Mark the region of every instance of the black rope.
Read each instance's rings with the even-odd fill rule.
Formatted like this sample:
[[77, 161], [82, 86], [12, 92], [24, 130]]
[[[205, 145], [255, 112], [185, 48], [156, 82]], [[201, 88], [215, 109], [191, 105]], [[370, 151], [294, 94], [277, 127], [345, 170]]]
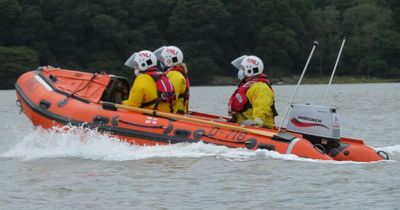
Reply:
[[87, 88], [89, 85], [94, 79], [97, 75], [98, 74], [93, 74], [93, 75], [90, 80], [89, 80], [85, 86], [78, 90], [76, 90], [68, 95], [67, 98], [72, 96], [77, 93]]

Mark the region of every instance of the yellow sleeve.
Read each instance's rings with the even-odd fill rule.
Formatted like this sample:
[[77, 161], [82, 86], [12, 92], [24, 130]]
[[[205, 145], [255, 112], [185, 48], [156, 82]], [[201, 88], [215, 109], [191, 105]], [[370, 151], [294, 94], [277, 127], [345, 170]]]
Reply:
[[122, 104], [125, 105], [136, 107], [140, 107], [143, 102], [144, 98], [144, 90], [145, 92], [144, 83], [145, 85], [144, 77], [141, 75], [139, 75], [135, 80], [130, 91], [130, 93], [128, 99], [123, 101]]
[[174, 87], [175, 91], [176, 100], [175, 100], [173, 108], [174, 108], [174, 113], [175, 113], [179, 110], [184, 111], [182, 112], [187, 112], [186, 107], [184, 103], [184, 99], [183, 98], [179, 98], [177, 97], [181, 94], [184, 94], [186, 90], [186, 82], [185, 78], [180, 72], [176, 71], [170, 71], [167, 75]]
[[173, 85], [175, 90], [176, 98], [179, 94], [183, 94], [185, 92], [186, 88], [186, 82], [184, 77], [180, 72], [176, 71], [170, 71], [167, 75], [167, 76]]

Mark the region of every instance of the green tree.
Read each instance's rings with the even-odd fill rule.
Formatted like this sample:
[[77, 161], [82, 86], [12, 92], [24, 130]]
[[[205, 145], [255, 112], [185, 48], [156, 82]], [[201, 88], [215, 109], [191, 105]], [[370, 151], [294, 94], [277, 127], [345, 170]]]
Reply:
[[393, 25], [392, 14], [389, 8], [380, 7], [375, 1], [361, 1], [358, 5], [345, 10], [343, 16], [343, 29], [350, 35], [347, 54], [344, 60], [350, 63], [351, 66], [356, 67], [351, 71], [358, 71], [356, 72], [343, 72], [341, 73], [349, 74], [356, 73], [371, 76], [385, 76], [385, 70], [395, 68], [388, 59], [389, 58], [393, 59], [394, 57], [399, 55], [399, 46], [400, 40], [399, 34], [391, 29]]
[[20, 13], [21, 13], [22, 9], [18, 1], [16, 0], [0, 0], [0, 25], [9, 24], [14, 22]]
[[[264, 61], [266, 68], [265, 72], [273, 77], [294, 74], [298, 75], [303, 67], [313, 40], [319, 40], [320, 44], [309, 67], [308, 74], [330, 75], [342, 38], [346, 35], [348, 39], [344, 49], [338, 74], [375, 76], [384, 77], [400, 77], [400, 19], [398, 14], [400, 10], [400, 3], [396, 0], [257, 0], [251, 1], [229, 0], [136, 0], [132, 1], [114, 0], [101, 1], [92, 0], [0, 0], [0, 46], [6, 47], [3, 52], [19, 51], [17, 55], [26, 58], [36, 53], [38, 57], [38, 65], [50, 65], [85, 71], [105, 71], [115, 74], [132, 76], [132, 70], [122, 65], [133, 52], [145, 49], [154, 50], [163, 45], [176, 45], [183, 50], [193, 84], [211, 83], [214, 75], [235, 75], [236, 71], [229, 62], [244, 54], [253, 54], [259, 56]], [[6, 74], [13, 78], [17, 74]], [[17, 50], [13, 47], [22, 47]], [[15, 62], [21, 61], [10, 59]]]
[[[185, 54], [185, 59], [188, 65], [190, 71], [190, 75], [193, 79], [193, 84], [204, 82], [210, 82], [212, 75], [221, 74], [221, 66], [222, 66], [229, 62], [224, 55], [223, 47], [225, 43], [225, 34], [228, 33], [224, 29], [228, 22], [229, 18], [229, 14], [225, 9], [221, 1], [217, 0], [178, 0], [177, 5], [169, 19], [169, 26], [166, 32], [176, 41], [177, 45], [181, 47]], [[207, 66], [199, 64], [206, 61]]]
[[341, 13], [333, 6], [328, 6], [324, 8], [318, 8], [313, 11], [314, 22], [313, 35], [320, 43], [318, 50], [315, 57], [319, 60], [318, 74], [330, 75], [332, 69], [336, 58], [341, 41], [345, 36], [342, 31], [341, 24]]
[[295, 9], [296, 7], [300, 7], [298, 1], [295, 2], [298, 4], [291, 3], [287, 0], [273, 0], [269, 1], [260, 1], [256, 10], [259, 29], [256, 39], [257, 46], [255, 51], [259, 57], [264, 58], [264, 63], [270, 64], [270, 70], [272, 75], [280, 76], [292, 72], [297, 74], [301, 70], [301, 66], [304, 61], [304, 55], [307, 48], [303, 47], [307, 45], [306, 42], [311, 43], [313, 42], [308, 39], [301, 38], [307, 34], [303, 19], [299, 15], [308, 16], [308, 14], [298, 13]]
[[0, 45], [9, 45], [9, 43], [13, 41], [13, 37], [12, 30], [13, 32], [13, 27], [16, 23], [18, 19], [18, 15], [21, 13], [22, 9], [20, 5], [17, 0], [0, 0]]
[[226, 41], [223, 47], [225, 53], [226, 63], [223, 67], [228, 70], [227, 74], [234, 74], [233, 69], [229, 62], [242, 55], [243, 54], [254, 54], [254, 49], [257, 44], [256, 40], [258, 32], [260, 29], [258, 25], [256, 9], [257, 5], [254, 0], [253, 2], [237, 0], [227, 0], [225, 3], [225, 8], [230, 14], [229, 21], [227, 25], [223, 29], [226, 33], [225, 39]]
[[38, 56], [37, 52], [32, 49], [24, 47], [0, 47], [0, 77], [3, 78], [0, 84], [0, 89], [9, 89], [13, 88], [17, 78], [23, 73], [36, 67], [39, 65]]

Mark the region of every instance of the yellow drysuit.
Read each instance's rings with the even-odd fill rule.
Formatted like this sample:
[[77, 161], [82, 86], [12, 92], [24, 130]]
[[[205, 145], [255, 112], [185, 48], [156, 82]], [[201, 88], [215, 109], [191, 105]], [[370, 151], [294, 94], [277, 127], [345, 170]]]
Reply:
[[[132, 87], [130, 91], [129, 97], [128, 99], [123, 101], [122, 104], [125, 105], [136, 107], [141, 107], [142, 104], [149, 102], [157, 98], [158, 98], [157, 92], [157, 88], [156, 83], [153, 78], [149, 75], [144, 73], [140, 73], [136, 78]], [[170, 112], [170, 104], [168, 103], [163, 102], [158, 105], [157, 110], [165, 112]], [[142, 108], [154, 110], [155, 104], [153, 104]]]
[[173, 110], [174, 108], [174, 113], [187, 113], [188, 106], [189, 100], [185, 100], [183, 96], [185, 95], [187, 87], [186, 86], [186, 79], [184, 75], [180, 72], [178, 70], [174, 70], [174, 66], [167, 72], [167, 76], [170, 80], [173, 85], [174, 86], [176, 99], [174, 103]]
[[[249, 103], [253, 106], [243, 112], [236, 114], [237, 123], [240, 123], [248, 119], [252, 120], [257, 122], [258, 126], [263, 127], [274, 128], [274, 115], [272, 110], [272, 106], [274, 103], [274, 93], [270, 87], [264, 82], [256, 82], [249, 87], [248, 91], [247, 89], [246, 95], [249, 100]], [[257, 118], [263, 122], [258, 122]]]

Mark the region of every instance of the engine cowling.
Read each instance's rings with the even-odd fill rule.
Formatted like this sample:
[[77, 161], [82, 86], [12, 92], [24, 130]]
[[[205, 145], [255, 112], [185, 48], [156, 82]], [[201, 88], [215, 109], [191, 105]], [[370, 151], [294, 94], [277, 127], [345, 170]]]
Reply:
[[340, 140], [340, 126], [338, 116], [336, 112], [336, 108], [328, 106], [315, 105], [307, 104], [293, 104], [291, 108], [292, 108], [288, 118], [287, 129], [289, 131], [308, 135], [330, 139]]

